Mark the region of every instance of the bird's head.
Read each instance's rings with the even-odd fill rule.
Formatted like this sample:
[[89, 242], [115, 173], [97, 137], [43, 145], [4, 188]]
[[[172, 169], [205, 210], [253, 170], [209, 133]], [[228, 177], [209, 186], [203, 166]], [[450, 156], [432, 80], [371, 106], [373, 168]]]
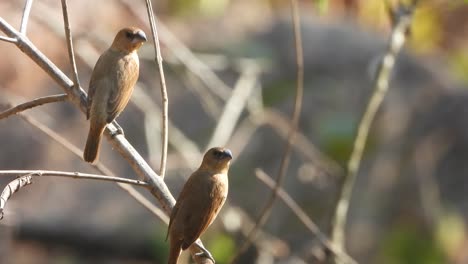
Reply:
[[120, 30], [115, 37], [113, 42], [111, 48], [121, 52], [127, 52], [129, 53], [138, 50], [147, 40], [146, 36], [143, 30], [135, 27], [128, 27]]
[[206, 170], [216, 173], [227, 173], [229, 168], [230, 162], [233, 157], [232, 153], [228, 148], [215, 147], [208, 150], [205, 154], [200, 168]]

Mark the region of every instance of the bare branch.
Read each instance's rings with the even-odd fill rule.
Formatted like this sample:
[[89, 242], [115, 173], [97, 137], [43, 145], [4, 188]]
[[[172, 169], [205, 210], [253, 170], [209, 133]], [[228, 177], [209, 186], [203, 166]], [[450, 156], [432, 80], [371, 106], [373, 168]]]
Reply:
[[[198, 59], [184, 44], [165, 27], [163, 23], [159, 23], [159, 32], [161, 35], [161, 40], [177, 59], [182, 63], [193, 73], [205, 83], [209, 89], [220, 98], [227, 100], [231, 90], [209, 67]], [[134, 5], [134, 1], [128, 0], [120, 0], [120, 2], [134, 14], [136, 18], [141, 18], [141, 13], [138, 9], [138, 5]]]
[[[75, 146], [70, 142], [59, 135], [52, 130], [35, 119], [26, 115], [22, 113], [19, 115], [27, 122], [39, 130], [47, 136], [58, 143], [63, 147], [68, 150], [72, 153], [79, 159], [81, 160], [82, 150]], [[127, 184], [121, 183], [116, 183], [120, 188], [124, 190], [131, 196], [166, 224], [169, 222], [169, 218], [167, 216], [162, 210], [155, 206], [145, 197], [140, 194], [134, 187]], [[104, 166], [100, 161], [92, 166], [98, 171], [106, 175], [116, 175], [110, 169]]]
[[146, 0], [147, 11], [150, 22], [154, 45], [156, 56], [155, 60], [158, 66], [160, 80], [162, 103], [162, 142], [161, 161], [159, 175], [160, 173], [161, 178], [164, 178], [166, 169], [168, 145], [168, 100], [167, 91], [164, 72], [160, 47], [158, 34], [156, 26], [156, 22], [151, 2], [151, 0]]
[[3, 36], [0, 36], [0, 41], [10, 42], [11, 43], [16, 44], [17, 40], [16, 38], [12, 38]]
[[10, 116], [34, 107], [50, 103], [61, 102], [66, 100], [68, 96], [66, 95], [68, 94], [57, 94], [59, 95], [54, 95], [37, 98], [31, 101], [26, 102], [6, 110], [0, 113], [0, 120], [6, 118]]
[[21, 34], [27, 35], [26, 34], [27, 28], [30, 11], [32, 6], [33, 0], [26, 0], [24, 8], [21, 22], [20, 29]]
[[258, 231], [264, 224], [270, 215], [273, 205], [277, 197], [279, 189], [285, 176], [288, 167], [293, 144], [298, 126], [302, 106], [303, 88], [303, 77], [304, 73], [303, 64], [303, 56], [302, 41], [300, 25], [300, 17], [298, 4], [297, 0], [290, 0], [291, 10], [291, 15], [293, 19], [295, 50], [296, 51], [297, 81], [296, 94], [294, 104], [294, 110], [292, 116], [292, 122], [288, 136], [285, 150], [281, 162], [279, 171], [276, 180], [276, 184], [266, 204], [261, 211], [256, 223], [256, 224], [249, 234], [246, 240], [234, 257], [233, 262], [250, 246]]
[[414, 5], [409, 8], [401, 6], [403, 12], [399, 12], [396, 23], [393, 28], [386, 53], [379, 65], [377, 75], [373, 83], [374, 91], [371, 97], [358, 127], [357, 134], [354, 143], [353, 149], [347, 164], [347, 174], [344, 180], [338, 202], [335, 211], [332, 236], [334, 243], [343, 249], [345, 245], [345, 228], [351, 195], [357, 176], [369, 131], [375, 116], [388, 90], [390, 77], [397, 55], [403, 46], [405, 39], [405, 35], [411, 23], [413, 11], [415, 7]]
[[66, 39], [69, 58], [73, 73], [73, 79], [75, 87], [80, 87], [77, 68], [74, 53], [73, 43], [70, 24], [69, 21], [68, 13], [67, 0], [61, 0], [62, 5], [62, 9], [64, 21], [64, 24]]
[[247, 104], [248, 99], [255, 87], [258, 81], [259, 68], [252, 62], [246, 62], [245, 69], [239, 78], [231, 95], [224, 108], [223, 112], [218, 120], [217, 125], [209, 142], [205, 149], [215, 146], [225, 145], [231, 136], [240, 116], [240, 115]]
[[92, 174], [76, 172], [55, 171], [43, 170], [0, 170], [0, 176], [14, 176], [25, 175], [27, 174], [31, 176], [43, 176], [64, 177], [78, 179], [86, 179], [95, 180], [116, 182], [128, 184], [145, 187], [150, 186], [145, 182], [143, 181], [130, 179], [111, 176]]
[[4, 189], [0, 196], [0, 220], [4, 219], [3, 218], [4, 213], [3, 213], [6, 202], [10, 199], [13, 194], [17, 192], [23, 187], [32, 183], [32, 179], [31, 175], [25, 175], [10, 182]]
[[[106, 128], [106, 136], [111, 144], [130, 165], [137, 174], [148, 182], [151, 186], [150, 191], [160, 202], [165, 211], [169, 214], [176, 201], [165, 184], [161, 179], [151, 168], [141, 156], [125, 138], [122, 134], [114, 136], [117, 129], [113, 124], [109, 124]], [[84, 112], [86, 105], [86, 95], [82, 89], [72, 89], [73, 85], [72, 81], [55, 65], [42, 53], [24, 36], [18, 32], [2, 18], [0, 18], [0, 30], [10, 37], [15, 37], [18, 39], [17, 46], [27, 55], [33, 60], [61, 86], [68, 95], [71, 101]]]
[[[336, 245], [331, 242], [328, 238], [319, 228], [313, 221], [284, 189], [280, 187], [278, 190], [278, 195], [281, 200], [285, 203], [304, 225], [312, 234], [316, 236], [320, 243], [336, 256], [341, 259], [344, 263], [355, 264], [358, 263]], [[262, 170], [258, 168], [255, 172], [256, 177], [260, 180], [266, 185], [273, 190], [276, 185], [275, 181]]]

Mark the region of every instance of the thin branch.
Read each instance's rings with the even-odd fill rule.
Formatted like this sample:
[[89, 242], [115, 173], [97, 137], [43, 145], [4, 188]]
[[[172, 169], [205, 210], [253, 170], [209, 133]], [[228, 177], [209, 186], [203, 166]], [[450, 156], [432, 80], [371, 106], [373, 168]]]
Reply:
[[31, 108], [50, 103], [61, 102], [67, 100], [67, 94], [59, 94], [57, 95], [53, 95], [37, 98], [31, 101], [26, 102], [13, 107], [4, 111], [0, 113], [0, 120], [8, 117]]
[[7, 201], [10, 199], [13, 194], [17, 192], [23, 187], [32, 183], [32, 176], [30, 175], [25, 175], [10, 182], [4, 189], [0, 196], [0, 220], [2, 220], [4, 215], [3, 211]]
[[[152, 169], [141, 156], [126, 139], [124, 135], [116, 133], [117, 129], [113, 123], [107, 125], [105, 132], [107, 138], [113, 147], [129, 164], [139, 177], [143, 178], [150, 186], [149, 189], [152, 194], [160, 203], [167, 215], [169, 215], [175, 203], [175, 199], [162, 179]], [[16, 46], [39, 66], [68, 94], [70, 101], [84, 113], [86, 109], [87, 100], [86, 94], [81, 87], [73, 89], [73, 82], [34, 45], [28, 38], [17, 31], [0, 16], [0, 30], [4, 32], [8, 37], [17, 39]], [[194, 252], [199, 252], [199, 248], [204, 246], [199, 238], [190, 248], [192, 253], [192, 256], [199, 264], [209, 258], [196, 257]]]
[[293, 144], [298, 126], [302, 106], [303, 88], [303, 80], [304, 70], [302, 41], [300, 25], [300, 17], [298, 4], [297, 0], [290, 0], [291, 9], [291, 13], [293, 20], [294, 33], [295, 51], [296, 52], [297, 80], [296, 94], [294, 104], [294, 110], [292, 116], [292, 122], [288, 136], [285, 150], [281, 162], [279, 171], [276, 180], [275, 186], [266, 204], [261, 211], [261, 212], [254, 227], [249, 234], [247, 238], [233, 259], [233, 263], [245, 250], [247, 250], [259, 229], [263, 226], [270, 215], [273, 205], [277, 197], [279, 189], [285, 176], [288, 167]]
[[377, 75], [373, 83], [374, 91], [370, 99], [359, 125], [352, 152], [349, 160], [347, 164], [347, 175], [344, 180], [338, 203], [337, 204], [334, 218], [332, 239], [336, 245], [343, 249], [345, 242], [345, 235], [344, 233], [348, 210], [354, 184], [356, 180], [366, 142], [371, 125], [389, 87], [390, 76], [397, 56], [401, 49], [405, 41], [405, 35], [411, 23], [414, 6], [410, 7], [397, 18], [397, 23], [393, 28], [386, 53], [379, 66]]
[[[52, 130], [35, 119], [22, 113], [21, 112], [20, 117], [34, 127], [72, 153], [80, 160], [82, 156], [82, 150], [77, 147], [67, 140], [56, 133]], [[134, 187], [127, 184], [120, 183], [116, 183], [119, 187], [125, 191], [137, 201], [165, 223], [169, 223], [169, 219], [167, 216], [162, 210], [155, 206], [145, 197], [140, 194]], [[108, 175], [116, 175], [113, 172], [99, 161], [97, 163], [92, 165], [95, 169], [103, 174]]]
[[[107, 138], [112, 145], [129, 164], [137, 174], [148, 182], [151, 186], [150, 191], [160, 202], [165, 211], [169, 214], [175, 202], [174, 198], [163, 181], [150, 167], [141, 156], [125, 138], [122, 134], [116, 135], [117, 129], [112, 123], [106, 126], [106, 133]], [[51, 77], [59, 84], [68, 95], [70, 100], [84, 113], [86, 105], [86, 95], [82, 89], [72, 89], [73, 83], [70, 79], [26, 38], [18, 32], [2, 18], [0, 18], [0, 28], [8, 37], [15, 37], [18, 39], [17, 46], [28, 56], [35, 62]]]
[[75, 87], [80, 87], [77, 68], [74, 53], [73, 42], [72, 37], [68, 14], [67, 0], [61, 0], [62, 5], [62, 9], [64, 21], [64, 24], [66, 39], [69, 58], [73, 73], [73, 80]]
[[205, 149], [216, 146], [225, 145], [231, 136], [240, 116], [240, 115], [247, 104], [248, 99], [255, 87], [258, 80], [259, 68], [253, 63], [246, 63], [244, 71], [239, 78], [230, 97], [225, 106], [223, 112], [218, 120], [217, 125], [209, 142]]
[[124, 178], [111, 176], [92, 174], [76, 172], [55, 171], [43, 170], [0, 170], [0, 176], [18, 176], [27, 174], [31, 176], [45, 176], [62, 177], [78, 179], [84, 179], [95, 180], [116, 182], [145, 187], [150, 186], [145, 182], [143, 181]]
[[16, 38], [12, 38], [3, 36], [0, 36], [0, 41], [3, 41], [15, 44], [17, 43], [17, 39]]
[[[159, 32], [161, 35], [161, 40], [172, 54], [192, 72], [210, 88], [212, 92], [222, 99], [227, 100], [231, 90], [208, 66], [201, 61], [168, 29], [164, 25], [163, 23], [159, 23]], [[138, 9], [138, 5], [135, 5], [133, 0], [120, 0], [120, 2], [138, 18], [141, 18], [141, 13]]]
[[33, 1], [34, 0], [26, 0], [24, 8], [21, 22], [20, 29], [21, 34], [26, 35], [27, 28], [28, 22], [29, 17]]
[[[306, 213], [283, 188], [280, 187], [278, 190], [278, 195], [281, 200], [285, 203], [304, 225], [314, 236], [316, 236], [320, 243], [336, 256], [346, 263], [353, 264], [357, 264], [357, 262], [347, 254], [343, 251], [336, 245], [326, 236]], [[275, 181], [262, 170], [258, 168], [255, 172], [256, 177], [260, 180], [266, 185], [273, 190], [275, 187]]]
[[162, 142], [161, 161], [159, 175], [160, 173], [161, 178], [164, 178], [166, 169], [168, 145], [168, 100], [167, 91], [163, 66], [158, 34], [156, 26], [156, 22], [151, 2], [151, 0], [145, 0], [146, 2], [147, 11], [150, 22], [154, 45], [156, 56], [155, 60], [158, 66], [160, 80], [162, 103]]

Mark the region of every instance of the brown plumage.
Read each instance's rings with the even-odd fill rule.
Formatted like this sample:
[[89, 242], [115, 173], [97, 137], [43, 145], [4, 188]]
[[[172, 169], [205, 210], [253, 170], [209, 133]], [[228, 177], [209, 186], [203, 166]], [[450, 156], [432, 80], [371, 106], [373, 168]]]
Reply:
[[86, 162], [94, 162], [98, 155], [101, 137], [106, 125], [114, 120], [123, 110], [127, 104], [130, 98], [139, 74], [139, 59], [136, 51], [141, 47], [146, 40], [146, 35], [142, 30], [134, 27], [130, 27], [119, 30], [110, 48], [103, 53], [99, 58], [92, 73], [88, 92], [87, 119], [90, 119], [90, 127], [83, 157]]
[[181, 251], [187, 249], [191, 244], [195, 242], [214, 220], [219, 212], [225, 201], [228, 193], [228, 171], [232, 155], [230, 150], [223, 148], [212, 148], [206, 153], [200, 166], [189, 178], [183, 187], [171, 214], [168, 230], [168, 237], [170, 237], [170, 243], [169, 264], [176, 264]]

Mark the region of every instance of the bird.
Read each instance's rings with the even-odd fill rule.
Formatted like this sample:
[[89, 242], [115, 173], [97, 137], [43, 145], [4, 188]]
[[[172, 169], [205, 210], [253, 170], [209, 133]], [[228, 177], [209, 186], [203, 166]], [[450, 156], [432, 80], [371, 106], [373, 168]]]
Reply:
[[[182, 249], [185, 250], [192, 245], [211, 224], [215, 219], [223, 205], [227, 197], [228, 191], [228, 172], [231, 161], [233, 157], [232, 152], [228, 149], [219, 147], [215, 147], [208, 150], [205, 154], [199, 168], [194, 172], [191, 175], [184, 185], [172, 210], [166, 239], [170, 237], [170, 247], [168, 264], [176, 264]], [[205, 255], [210, 252], [204, 251]], [[212, 259], [211, 255], [206, 256]]]
[[[147, 39], [144, 31], [136, 27], [127, 27], [120, 30], [116, 35], [111, 46], [100, 56], [93, 70], [90, 80], [88, 93], [86, 117], [90, 120], [90, 124], [89, 131], [84, 151], [83, 157], [86, 162], [94, 163], [99, 153], [100, 142], [104, 130], [107, 124], [112, 122], [123, 110], [127, 104], [130, 98], [139, 75], [139, 60], [137, 52]], [[121, 127], [117, 130], [122, 133]]]

